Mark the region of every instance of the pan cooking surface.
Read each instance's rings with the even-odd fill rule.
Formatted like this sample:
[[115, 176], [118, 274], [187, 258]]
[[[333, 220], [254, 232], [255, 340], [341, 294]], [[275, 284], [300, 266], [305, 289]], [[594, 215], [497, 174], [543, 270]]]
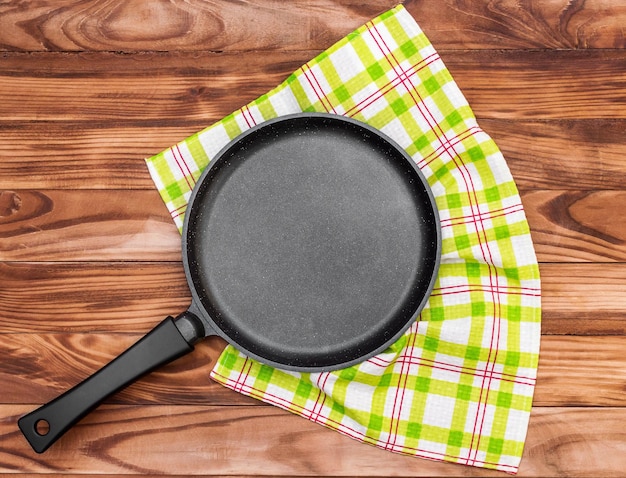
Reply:
[[286, 368], [328, 369], [349, 364], [384, 348], [404, 331], [418, 315], [431, 289], [439, 258], [439, 222], [430, 191], [408, 157], [380, 133], [360, 123], [329, 115], [299, 115], [271, 121], [245, 133], [221, 152], [206, 171], [191, 200], [184, 232], [185, 263], [195, 300], [211, 322], [211, 327], [244, 352]]

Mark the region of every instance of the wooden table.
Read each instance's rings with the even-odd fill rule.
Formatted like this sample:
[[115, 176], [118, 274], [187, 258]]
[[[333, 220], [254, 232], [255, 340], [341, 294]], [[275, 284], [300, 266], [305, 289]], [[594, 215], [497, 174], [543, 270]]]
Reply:
[[[354, 441], [288, 413], [241, 396], [212, 383], [207, 375], [225, 343], [213, 338], [197, 346], [196, 352], [137, 383], [99, 408], [44, 455], [35, 455], [16, 429], [16, 418], [86, 377], [167, 316], [187, 307], [189, 296], [181, 265], [179, 236], [153, 185], [142, 160], [216, 121], [276, 85], [292, 71], [364, 22], [394, 5], [395, 0], [360, 2], [329, 0], [231, 2], [195, 0], [44, 0], [37, 2], [1, 2], [0, 17], [0, 472], [60, 474], [170, 474], [314, 476], [501, 476], [505, 474], [396, 455]], [[623, 476], [626, 465], [626, 38], [626, 8], [620, 0], [493, 2], [424, 0], [406, 2], [466, 95], [482, 126], [502, 148], [520, 189], [540, 261], [543, 284], [543, 336], [538, 385], [520, 476]]]

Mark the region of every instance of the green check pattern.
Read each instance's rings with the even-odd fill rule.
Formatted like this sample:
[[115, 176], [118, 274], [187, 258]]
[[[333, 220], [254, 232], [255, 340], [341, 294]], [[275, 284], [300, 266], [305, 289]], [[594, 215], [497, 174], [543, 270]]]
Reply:
[[540, 286], [538, 266], [521, 200], [504, 158], [493, 141], [478, 125], [470, 107], [429, 40], [403, 6], [398, 6], [362, 26], [290, 75], [281, 85], [206, 129], [147, 160], [150, 173], [177, 226], [182, 229], [184, 213], [193, 186], [212, 157], [235, 136], [266, 119], [303, 111], [326, 112], [353, 117], [380, 129], [407, 150], [429, 181], [439, 208], [443, 237], [442, 263], [435, 288], [418, 321], [390, 349], [357, 366], [329, 373], [292, 373], [265, 366], [227, 346], [211, 374], [213, 379], [229, 388], [280, 407], [356, 439], [394, 452], [517, 473], [525, 440], [536, 377], [540, 340]]

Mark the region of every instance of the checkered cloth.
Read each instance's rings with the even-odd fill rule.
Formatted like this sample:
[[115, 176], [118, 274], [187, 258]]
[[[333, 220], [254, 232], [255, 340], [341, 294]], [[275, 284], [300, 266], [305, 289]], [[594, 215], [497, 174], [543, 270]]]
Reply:
[[396, 141], [410, 154], [430, 183], [438, 205], [443, 233], [443, 251], [440, 273], [430, 300], [417, 322], [390, 349], [357, 366], [329, 373], [298, 373], [279, 370], [255, 362], [228, 345], [211, 373], [213, 379], [229, 388], [290, 411], [356, 439], [395, 452], [515, 473], [518, 468], [526, 435], [536, 377], [540, 338], [540, 287], [538, 266], [520, 198], [504, 159], [494, 142], [480, 129], [469, 106], [433, 46], [403, 6], [398, 6], [364, 25], [294, 72], [281, 85], [210, 127], [147, 160], [148, 168], [176, 224], [181, 228], [190, 191], [211, 158], [232, 139], [254, 125], [274, 117], [304, 111], [328, 112], [353, 117], [378, 128]]

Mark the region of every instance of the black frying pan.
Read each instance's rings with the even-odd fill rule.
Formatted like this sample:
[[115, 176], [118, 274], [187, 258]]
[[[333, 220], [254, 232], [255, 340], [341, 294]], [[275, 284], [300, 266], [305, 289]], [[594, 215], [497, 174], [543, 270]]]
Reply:
[[71, 390], [19, 420], [19, 427], [35, 451], [42, 453], [68, 429], [110, 395], [150, 371], [193, 350], [193, 343], [209, 335], [219, 335], [250, 357], [279, 368], [307, 372], [334, 370], [356, 364], [384, 350], [401, 336], [419, 315], [432, 289], [440, 261], [441, 235], [436, 205], [426, 181], [405, 151], [376, 129], [342, 116], [305, 113], [274, 119], [246, 131], [224, 148], [204, 171], [192, 193], [186, 213], [182, 243], [184, 267], [193, 298], [190, 308], [175, 319], [170, 316], [126, 352]]

